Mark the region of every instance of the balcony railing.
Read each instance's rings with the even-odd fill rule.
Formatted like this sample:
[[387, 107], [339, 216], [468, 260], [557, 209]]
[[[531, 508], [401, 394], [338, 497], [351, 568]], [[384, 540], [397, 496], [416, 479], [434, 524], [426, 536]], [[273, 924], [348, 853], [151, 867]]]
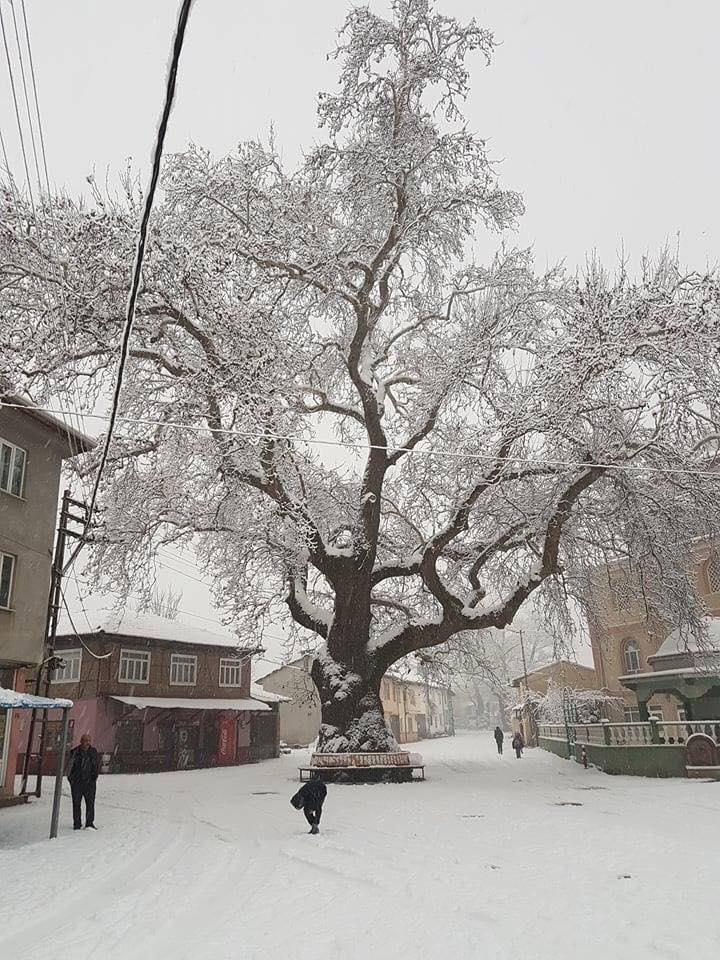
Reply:
[[689, 737], [695, 734], [704, 734], [712, 738], [716, 745], [720, 746], [720, 721], [710, 720], [712, 721], [684, 721], [672, 722], [658, 721], [658, 733], [660, 743], [665, 745], [684, 744]]
[[[672, 721], [652, 720], [648, 722], [628, 723], [613, 723], [605, 722], [590, 724], [574, 724], [571, 729], [576, 742], [614, 747], [643, 746], [671, 746], [684, 745], [690, 737], [696, 734], [703, 734], [709, 737], [720, 747], [720, 720], [686, 721]], [[540, 724], [538, 737], [548, 739], [567, 740], [568, 728], [563, 724]]]

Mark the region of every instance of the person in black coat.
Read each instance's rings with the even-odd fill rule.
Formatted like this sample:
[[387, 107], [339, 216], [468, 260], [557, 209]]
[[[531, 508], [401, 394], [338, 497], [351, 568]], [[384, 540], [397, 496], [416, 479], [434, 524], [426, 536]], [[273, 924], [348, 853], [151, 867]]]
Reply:
[[519, 732], [515, 734], [512, 743], [512, 745], [515, 751], [517, 759], [520, 759], [522, 755], [522, 751], [524, 748], [524, 741], [522, 736]]
[[502, 756], [503, 749], [504, 734], [500, 726], [496, 726], [494, 733], [494, 738], [496, 742], [498, 754]]
[[74, 830], [82, 829], [82, 801], [85, 800], [85, 828], [96, 829], [94, 822], [95, 810], [96, 784], [100, 767], [98, 751], [92, 746], [91, 736], [84, 734], [81, 738], [80, 743], [70, 753], [67, 775], [71, 788], [73, 811]]
[[297, 809], [303, 809], [304, 814], [311, 828], [309, 834], [318, 834], [323, 805], [326, 798], [327, 792], [325, 784], [320, 780], [318, 775], [314, 774], [311, 780], [305, 783], [291, 799], [291, 804]]

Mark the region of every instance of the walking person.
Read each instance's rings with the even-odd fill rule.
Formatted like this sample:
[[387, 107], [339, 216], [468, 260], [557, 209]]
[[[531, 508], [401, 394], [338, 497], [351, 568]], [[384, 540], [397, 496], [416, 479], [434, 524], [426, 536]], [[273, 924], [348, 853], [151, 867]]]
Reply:
[[318, 774], [313, 774], [312, 779], [304, 784], [291, 800], [291, 804], [298, 810], [302, 809], [311, 828], [309, 832], [314, 835], [319, 834], [319, 825], [322, 813], [323, 804], [326, 798], [327, 792], [326, 786], [320, 779]]
[[522, 736], [520, 732], [517, 732], [513, 738], [512, 742], [512, 746], [515, 751], [517, 760], [521, 758], [524, 747], [524, 741]]
[[96, 784], [100, 767], [98, 751], [92, 746], [90, 734], [84, 734], [81, 738], [79, 745], [71, 750], [67, 774], [71, 787], [74, 829], [78, 830], [82, 828], [82, 802], [85, 801], [85, 828], [96, 829], [94, 822], [95, 810]]
[[494, 734], [494, 738], [496, 742], [498, 755], [502, 755], [503, 751], [504, 734], [499, 724], [495, 729]]

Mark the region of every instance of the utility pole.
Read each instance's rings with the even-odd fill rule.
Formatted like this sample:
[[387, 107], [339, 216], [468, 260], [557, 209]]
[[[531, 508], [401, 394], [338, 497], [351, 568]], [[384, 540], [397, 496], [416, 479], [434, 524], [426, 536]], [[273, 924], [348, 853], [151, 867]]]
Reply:
[[[70, 491], [66, 489], [63, 494], [51, 573], [51, 582], [47, 608], [45, 638], [45, 654], [38, 668], [35, 683], [35, 695], [40, 696], [43, 685], [43, 672], [45, 676], [44, 685], [44, 697], [49, 696], [52, 671], [62, 665], [62, 660], [55, 655], [55, 646], [60, 608], [62, 601], [62, 580], [66, 572], [64, 568], [67, 537], [82, 541], [86, 534], [88, 512], [85, 504], [71, 498]], [[38, 722], [37, 709], [32, 709], [26, 751], [24, 759], [20, 795], [27, 795], [27, 784], [36, 726]], [[35, 796], [40, 798], [41, 792], [47, 721], [47, 709], [43, 709], [40, 721], [40, 738]], [[80, 524], [83, 530], [79, 533], [70, 528], [69, 523]], [[80, 516], [70, 512], [73, 507], [82, 512]]]
[[521, 627], [518, 631], [523, 665], [524, 677], [524, 681], [526, 692], [527, 694], [528, 686], [528, 682], [527, 667], [524, 644], [523, 630]]
[[523, 629], [520, 627], [518, 631], [523, 665], [526, 706], [531, 736], [532, 746], [537, 746], [537, 732], [535, 720], [529, 701], [529, 691], [527, 666], [524, 643]]

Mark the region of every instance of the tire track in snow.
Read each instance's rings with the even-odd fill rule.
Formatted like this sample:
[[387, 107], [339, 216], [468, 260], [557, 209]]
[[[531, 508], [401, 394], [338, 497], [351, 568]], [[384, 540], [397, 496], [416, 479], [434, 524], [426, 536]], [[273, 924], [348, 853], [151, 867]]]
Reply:
[[[121, 897], [132, 881], [139, 892], [146, 890], [147, 878], [161, 876], [167, 868], [181, 858], [187, 848], [188, 828], [177, 830], [168, 825], [156, 835], [150, 843], [141, 846], [139, 855], [129, 857], [119, 868], [116, 861], [110, 861], [105, 876], [88, 878], [85, 882], [67, 889], [68, 895], [56, 900], [52, 909], [43, 913], [39, 921], [24, 925], [7, 938], [0, 940], [0, 946], [18, 960], [39, 956], [42, 947], [47, 947], [49, 955], [56, 957], [78, 957], [77, 940], [79, 929], [85, 924], [93, 925], [97, 914], [103, 912]], [[64, 936], [69, 934], [66, 953], [60, 952], [65, 944]], [[103, 930], [103, 944], [107, 932]], [[91, 914], [88, 903], [93, 905]]]

